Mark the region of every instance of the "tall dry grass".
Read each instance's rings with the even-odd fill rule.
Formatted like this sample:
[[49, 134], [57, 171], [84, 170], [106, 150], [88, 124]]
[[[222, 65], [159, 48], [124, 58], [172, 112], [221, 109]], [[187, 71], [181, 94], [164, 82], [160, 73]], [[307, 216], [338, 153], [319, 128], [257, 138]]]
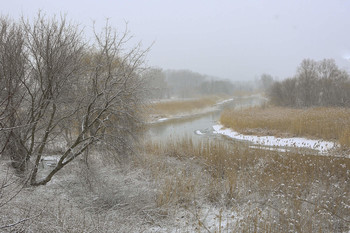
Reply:
[[154, 103], [150, 105], [150, 111], [154, 114], [169, 116], [170, 115], [174, 115], [178, 114], [191, 112], [200, 109], [213, 106], [217, 102], [222, 99], [222, 97], [214, 96], [208, 96], [210, 97], [205, 97], [196, 99], [186, 100], [180, 100], [170, 101], [160, 102]]
[[[349, 197], [350, 167], [350, 160], [345, 158], [336, 158], [321, 156], [308, 156], [290, 153], [281, 154], [277, 152], [251, 149], [247, 147], [227, 144], [216, 141], [194, 144], [189, 138], [167, 143], [169, 144], [147, 143], [146, 150], [154, 164], [149, 167], [155, 180], [161, 184], [157, 197], [157, 205], [162, 206], [184, 206], [190, 210], [192, 203], [208, 203], [241, 214], [241, 219], [230, 220], [230, 227], [224, 229], [230, 232], [342, 232], [350, 229], [350, 201]], [[161, 158], [173, 158], [181, 164], [180, 168], [166, 162]], [[143, 164], [153, 164], [149, 160]], [[205, 225], [205, 221], [200, 223]]]
[[341, 145], [349, 147], [350, 145], [350, 109], [342, 108], [325, 108], [327, 107], [317, 108], [299, 109], [276, 107], [253, 107], [253, 108], [237, 110], [227, 109], [221, 114], [220, 122], [226, 127], [228, 127], [243, 133], [252, 130], [260, 129], [266, 132], [274, 134], [283, 133], [288, 133], [294, 136], [314, 137], [329, 140], [337, 140]]

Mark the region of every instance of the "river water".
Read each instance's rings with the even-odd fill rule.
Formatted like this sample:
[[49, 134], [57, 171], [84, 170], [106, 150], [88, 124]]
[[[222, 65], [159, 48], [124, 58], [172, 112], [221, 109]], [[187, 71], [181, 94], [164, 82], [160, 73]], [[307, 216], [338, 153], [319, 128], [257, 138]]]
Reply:
[[178, 141], [182, 139], [191, 139], [193, 143], [203, 142], [204, 141], [219, 140], [229, 144], [233, 144], [236, 146], [248, 146], [252, 149], [276, 150], [282, 152], [294, 152], [304, 154], [318, 154], [318, 151], [310, 148], [299, 147], [273, 146], [258, 144], [244, 140], [235, 139], [219, 134], [214, 133], [213, 126], [219, 124], [220, 114], [224, 108], [230, 108], [241, 109], [261, 105], [266, 102], [266, 99], [259, 96], [251, 96], [249, 97], [237, 97], [231, 100], [216, 106], [216, 109], [210, 112], [178, 118], [169, 119], [150, 124], [147, 130], [146, 139], [154, 142], [165, 143]]
[[213, 127], [211, 126], [218, 124], [220, 116], [222, 110], [227, 107], [239, 109], [240, 108], [245, 108], [253, 106], [260, 105], [265, 102], [265, 99], [257, 96], [250, 97], [238, 97], [224, 103], [217, 105], [215, 110], [206, 113], [194, 115], [186, 117], [176, 118], [154, 123], [149, 126], [148, 133], [146, 134], [147, 138], [153, 141], [165, 142], [179, 139], [185, 137], [190, 138], [195, 142], [210, 138], [215, 138], [222, 137], [221, 135], [217, 135], [213, 133]]

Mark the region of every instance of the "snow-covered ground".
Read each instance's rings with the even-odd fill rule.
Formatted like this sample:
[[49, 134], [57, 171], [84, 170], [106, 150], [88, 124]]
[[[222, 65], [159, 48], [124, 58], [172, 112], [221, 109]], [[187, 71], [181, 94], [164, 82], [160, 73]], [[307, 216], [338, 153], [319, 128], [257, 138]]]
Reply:
[[228, 128], [226, 128], [222, 125], [218, 124], [213, 126], [214, 133], [221, 134], [235, 139], [240, 140], [248, 141], [258, 145], [268, 146], [285, 147], [290, 147], [307, 148], [317, 150], [322, 154], [325, 154], [336, 146], [335, 143], [330, 141], [316, 140], [309, 139], [297, 137], [289, 138], [282, 138], [271, 136], [263, 136], [247, 135], [241, 134]]

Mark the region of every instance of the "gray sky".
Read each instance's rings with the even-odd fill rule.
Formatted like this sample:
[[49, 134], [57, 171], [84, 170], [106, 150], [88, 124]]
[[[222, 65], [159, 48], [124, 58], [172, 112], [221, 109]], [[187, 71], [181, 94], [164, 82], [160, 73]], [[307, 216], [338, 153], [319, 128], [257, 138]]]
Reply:
[[145, 47], [155, 42], [148, 56], [148, 64], [166, 69], [188, 69], [201, 73], [234, 80], [253, 79], [263, 73], [268, 73], [281, 79], [295, 74], [296, 68], [304, 58], [311, 58], [317, 60], [325, 58], [334, 58], [339, 66], [350, 71], [350, 52], [350, 1], [346, 0], [219, 0], [131, 0], [127, 1], [115, 0], [57, 0], [53, 1], [37, 0], [0, 0], [1, 6], [0, 13], [16, 19], [22, 15], [32, 17], [40, 9], [48, 15], [54, 14], [67, 13], [69, 18], [86, 26], [88, 30], [92, 24], [92, 20], [96, 20], [98, 25], [102, 25], [107, 16], [114, 27], [123, 27], [124, 21], [128, 21], [129, 29], [137, 41], [141, 41]]

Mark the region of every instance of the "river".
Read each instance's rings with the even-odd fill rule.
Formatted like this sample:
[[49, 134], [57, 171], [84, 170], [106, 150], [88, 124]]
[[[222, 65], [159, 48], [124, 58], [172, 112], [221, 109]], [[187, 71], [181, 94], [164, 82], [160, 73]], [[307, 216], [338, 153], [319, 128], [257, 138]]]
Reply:
[[158, 122], [151, 124], [146, 135], [146, 137], [154, 141], [158, 141], [163, 142], [171, 140], [174, 140], [185, 137], [190, 138], [195, 142], [210, 138], [216, 138], [220, 135], [213, 134], [213, 125], [218, 124], [220, 116], [222, 110], [227, 107], [239, 109], [240, 108], [245, 108], [260, 105], [266, 101], [264, 98], [257, 96], [253, 96], [249, 97], [237, 97], [223, 103], [217, 105], [215, 110], [206, 113], [193, 115], [185, 117], [170, 119], [164, 121]]
[[[156, 142], [164, 143], [179, 140], [184, 138], [191, 139], [193, 143], [211, 140], [219, 140], [230, 144], [234, 143], [236, 147], [242, 145], [248, 146], [252, 149], [276, 150], [282, 152], [295, 152], [303, 154], [318, 154], [321, 152], [309, 147], [265, 145], [246, 140], [236, 139], [215, 133], [213, 127], [219, 123], [220, 115], [224, 108], [233, 108], [238, 109], [261, 105], [266, 102], [265, 98], [258, 96], [251, 96], [249, 97], [236, 97], [229, 101], [225, 101], [222, 103], [217, 105], [215, 109], [209, 112], [177, 118], [169, 119], [150, 124], [147, 130], [146, 137], [149, 140]], [[301, 139], [302, 144], [304, 144], [304, 139]], [[283, 139], [278, 139], [277, 141], [282, 140]], [[315, 143], [318, 143], [317, 139]]]

